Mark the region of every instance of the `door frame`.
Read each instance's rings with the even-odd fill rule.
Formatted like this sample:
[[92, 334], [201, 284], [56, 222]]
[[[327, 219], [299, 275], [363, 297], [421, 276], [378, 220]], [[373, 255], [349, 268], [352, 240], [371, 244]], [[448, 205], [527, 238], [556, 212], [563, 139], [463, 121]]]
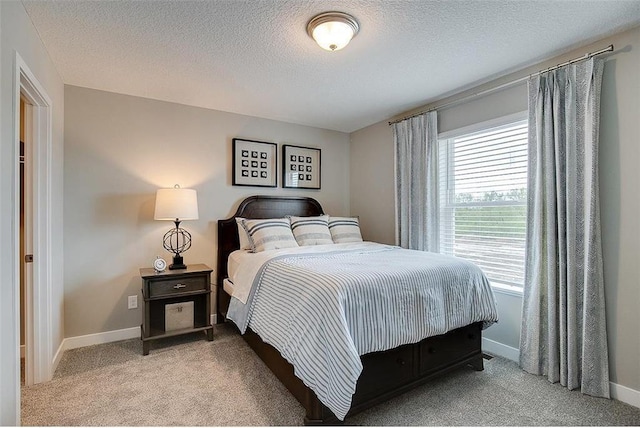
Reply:
[[[34, 257], [32, 265], [31, 284], [26, 286], [26, 326], [25, 330], [26, 354], [25, 362], [31, 383], [40, 383], [51, 379], [53, 363], [52, 334], [52, 252], [51, 237], [52, 233], [51, 216], [52, 148], [52, 102], [44, 88], [19, 54], [15, 51], [14, 89], [13, 104], [14, 126], [14, 168], [14, 211], [13, 215], [14, 239], [14, 254], [20, 254], [19, 225], [20, 170], [19, 165], [20, 123], [20, 94], [31, 104], [30, 120], [25, 131], [30, 136], [31, 150], [31, 168], [32, 246]], [[14, 276], [15, 298], [14, 323], [15, 331], [19, 332], [20, 318], [19, 280], [21, 273], [19, 260], [17, 256], [14, 260]], [[19, 360], [16, 376], [20, 377]]]
[[[21, 93], [19, 98], [24, 100], [24, 116], [20, 118], [20, 122], [24, 122], [24, 141], [24, 174], [23, 178], [24, 198], [24, 212], [20, 214], [24, 216], [23, 221], [24, 228], [22, 232], [24, 236], [24, 251], [19, 253], [20, 258], [28, 254], [33, 254], [33, 165], [32, 161], [33, 127], [33, 107], [28, 98]], [[34, 384], [33, 368], [34, 364], [34, 353], [26, 350], [33, 350], [33, 334], [27, 336], [27, 332], [33, 331], [33, 304], [28, 304], [33, 298], [33, 268], [32, 263], [24, 263], [18, 258], [21, 267], [20, 274], [24, 278], [20, 278], [21, 288], [24, 281], [24, 307], [20, 307], [24, 312], [24, 324], [25, 338], [24, 348], [25, 368], [25, 385], [30, 386]], [[22, 116], [22, 108], [19, 113]], [[21, 348], [21, 358], [23, 357]]]

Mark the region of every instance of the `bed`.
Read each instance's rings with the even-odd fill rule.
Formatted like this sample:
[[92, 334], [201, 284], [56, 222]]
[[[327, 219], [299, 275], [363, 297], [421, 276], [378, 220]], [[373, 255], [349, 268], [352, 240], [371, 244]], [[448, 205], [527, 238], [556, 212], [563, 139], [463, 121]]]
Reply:
[[[488, 316], [486, 320], [473, 322], [444, 333], [382, 351], [370, 352], [360, 356], [362, 370], [359, 375], [346, 417], [352, 415], [405, 392], [435, 377], [458, 368], [469, 366], [476, 370], [483, 370], [483, 360], [481, 348], [481, 330], [497, 319], [497, 312], [495, 318]], [[255, 219], [267, 219], [283, 217], [287, 215], [306, 217], [323, 215], [323, 208], [314, 198], [301, 197], [252, 196], [242, 201], [233, 217], [218, 221], [218, 268], [216, 290], [218, 323], [226, 321], [232, 297], [224, 289], [225, 280], [228, 280], [228, 266], [229, 256], [240, 247], [236, 218]], [[294, 366], [275, 348], [248, 327], [243, 335], [244, 339], [269, 368], [303, 406], [306, 412], [304, 423], [308, 425], [337, 424], [341, 421], [318, 397], [316, 393], [294, 374]]]

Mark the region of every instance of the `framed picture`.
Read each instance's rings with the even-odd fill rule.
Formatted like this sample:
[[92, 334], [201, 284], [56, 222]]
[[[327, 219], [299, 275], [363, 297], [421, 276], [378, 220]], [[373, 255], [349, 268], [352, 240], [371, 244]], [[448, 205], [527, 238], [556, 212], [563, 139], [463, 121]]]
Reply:
[[233, 149], [233, 158], [232, 185], [242, 186], [277, 187], [277, 144], [273, 143], [234, 138], [232, 141]]
[[283, 160], [282, 164], [283, 170], [283, 188], [321, 189], [321, 149], [308, 148], [290, 145], [283, 145]]

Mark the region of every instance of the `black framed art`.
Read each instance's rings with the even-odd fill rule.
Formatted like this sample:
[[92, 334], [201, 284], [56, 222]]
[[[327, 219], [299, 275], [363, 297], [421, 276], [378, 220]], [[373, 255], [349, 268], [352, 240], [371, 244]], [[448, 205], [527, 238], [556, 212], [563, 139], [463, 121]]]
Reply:
[[289, 188], [316, 189], [321, 189], [321, 150], [319, 149], [288, 145], [283, 145], [283, 160], [282, 164], [283, 172], [283, 188]]
[[232, 177], [232, 185], [241, 186], [277, 187], [277, 144], [273, 143], [243, 139], [239, 138], [233, 138], [232, 143], [233, 158]]

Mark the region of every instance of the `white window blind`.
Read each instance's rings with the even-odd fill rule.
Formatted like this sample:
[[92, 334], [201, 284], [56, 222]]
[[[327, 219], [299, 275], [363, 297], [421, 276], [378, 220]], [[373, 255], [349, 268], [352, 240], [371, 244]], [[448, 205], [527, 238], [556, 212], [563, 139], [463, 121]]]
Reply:
[[527, 121], [523, 120], [505, 125], [439, 141], [439, 176], [440, 222], [439, 244], [441, 252], [466, 259], [480, 266], [491, 281], [522, 288], [524, 281], [524, 262], [526, 227], [527, 169]]

